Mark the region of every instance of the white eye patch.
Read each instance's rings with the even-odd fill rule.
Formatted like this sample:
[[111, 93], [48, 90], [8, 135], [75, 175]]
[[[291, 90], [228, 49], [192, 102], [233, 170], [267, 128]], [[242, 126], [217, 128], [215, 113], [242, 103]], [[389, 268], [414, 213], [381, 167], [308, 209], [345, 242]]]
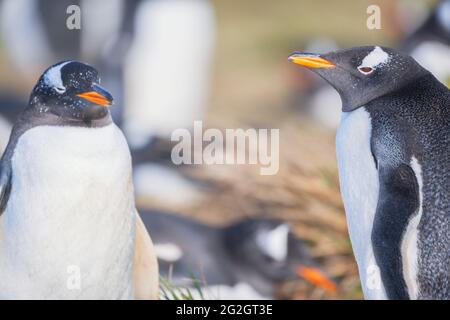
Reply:
[[263, 230], [258, 233], [256, 239], [258, 245], [263, 252], [272, 258], [277, 261], [282, 261], [286, 259], [288, 251], [288, 237], [290, 228], [287, 224], [283, 224], [271, 230]]
[[47, 86], [54, 88], [55, 91], [59, 93], [63, 93], [67, 90], [66, 89], [63, 83], [61, 75], [61, 69], [66, 65], [72, 61], [67, 61], [54, 66], [47, 71], [44, 76], [44, 80]]
[[366, 75], [371, 73], [378, 67], [389, 62], [390, 58], [389, 54], [382, 50], [380, 47], [376, 46], [373, 51], [372, 51], [363, 59], [361, 63], [358, 67], [358, 70], [362, 73]]

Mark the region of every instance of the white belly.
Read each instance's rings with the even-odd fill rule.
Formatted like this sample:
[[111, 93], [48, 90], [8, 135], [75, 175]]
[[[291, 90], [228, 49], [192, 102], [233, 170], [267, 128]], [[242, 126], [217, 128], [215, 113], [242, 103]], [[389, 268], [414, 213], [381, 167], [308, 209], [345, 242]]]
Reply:
[[120, 130], [114, 124], [96, 129], [48, 126], [35, 127], [21, 136], [18, 142], [12, 159], [13, 181], [12, 191], [5, 211], [0, 220], [0, 298], [66, 299], [80, 298], [98, 299], [132, 298], [132, 261], [134, 250], [134, 202], [131, 178], [131, 162], [127, 144]]
[[370, 147], [371, 127], [370, 115], [364, 108], [360, 108], [350, 113], [343, 113], [336, 140], [338, 165], [341, 191], [344, 203], [352, 246], [358, 265], [364, 295], [366, 299], [381, 299], [386, 298], [385, 291], [381, 279], [378, 266], [376, 264], [373, 252], [371, 240], [372, 227], [378, 199], [379, 184], [377, 171], [375, 166]]

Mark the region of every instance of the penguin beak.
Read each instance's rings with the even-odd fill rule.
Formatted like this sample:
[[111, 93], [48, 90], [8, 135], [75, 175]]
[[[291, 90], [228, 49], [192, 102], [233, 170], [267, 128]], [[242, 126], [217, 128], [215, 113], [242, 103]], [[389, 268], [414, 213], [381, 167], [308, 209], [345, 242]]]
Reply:
[[113, 98], [111, 94], [109, 93], [104, 89], [98, 85], [93, 85], [93, 91], [89, 91], [84, 93], [78, 94], [77, 95], [77, 96], [87, 100], [97, 105], [99, 105], [105, 107], [110, 107], [113, 103]]
[[289, 56], [288, 60], [296, 64], [297, 64], [310, 68], [332, 68], [336, 67], [336, 65], [325, 59], [316, 54], [306, 53], [295, 53], [290, 56]]
[[310, 267], [301, 266], [297, 268], [296, 272], [298, 276], [304, 279], [310, 283], [316, 286], [321, 288], [327, 292], [333, 294], [337, 292], [337, 287], [336, 283], [326, 276], [323, 272], [316, 268]]

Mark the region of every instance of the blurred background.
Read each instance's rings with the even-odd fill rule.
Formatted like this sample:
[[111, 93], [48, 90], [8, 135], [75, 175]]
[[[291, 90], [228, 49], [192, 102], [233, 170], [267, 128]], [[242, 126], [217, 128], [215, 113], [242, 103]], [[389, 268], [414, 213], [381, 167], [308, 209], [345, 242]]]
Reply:
[[[206, 289], [219, 285], [243, 289], [234, 294], [234, 298], [258, 297], [293, 299], [362, 299], [357, 269], [347, 234], [345, 216], [340, 197], [334, 146], [335, 130], [339, 121], [340, 100], [336, 93], [313, 74], [288, 63], [287, 58], [291, 52], [298, 50], [325, 52], [340, 48], [362, 45], [384, 45], [408, 52], [446, 84], [450, 84], [450, 1], [420, 0], [411, 1], [393, 0], [282, 0], [126, 0], [0, 0], [0, 147], [5, 147], [14, 118], [27, 104], [28, 96], [39, 76], [47, 67], [61, 60], [76, 59], [92, 64], [100, 71], [102, 83], [115, 97], [114, 117], [126, 134], [133, 156], [137, 203], [160, 254], [161, 274], [174, 286], [182, 286], [180, 278], [199, 278]], [[280, 128], [280, 170], [275, 176], [261, 176], [256, 165], [173, 165], [170, 156], [172, 145], [170, 134], [177, 128], [192, 128], [194, 120], [203, 120], [205, 128]], [[368, 6], [376, 4], [381, 10], [381, 29], [369, 30], [366, 23], [372, 12], [367, 12]], [[75, 11], [66, 12], [71, 4], [81, 8], [81, 29], [67, 29], [66, 21]], [[220, 292], [211, 295], [223, 299]]]

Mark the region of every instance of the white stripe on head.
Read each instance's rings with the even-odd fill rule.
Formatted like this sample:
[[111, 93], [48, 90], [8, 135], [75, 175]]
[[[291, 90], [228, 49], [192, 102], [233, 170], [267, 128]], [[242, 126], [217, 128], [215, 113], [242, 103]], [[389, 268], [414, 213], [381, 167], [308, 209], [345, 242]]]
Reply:
[[271, 230], [263, 230], [258, 233], [256, 239], [258, 245], [262, 251], [272, 258], [277, 261], [282, 261], [286, 259], [288, 251], [288, 237], [290, 229], [287, 224], [283, 224]]
[[422, 214], [422, 207], [423, 199], [422, 188], [423, 184], [421, 167], [416, 158], [412, 157], [410, 165], [414, 172], [419, 186], [419, 207], [417, 212], [409, 221], [401, 243], [401, 252], [403, 268], [403, 276], [408, 289], [409, 299], [418, 299], [419, 291], [417, 276], [418, 272], [418, 226], [420, 222]]
[[55, 88], [59, 91], [65, 91], [65, 86], [64, 86], [61, 74], [61, 69], [66, 65], [72, 62], [73, 61], [67, 61], [56, 65], [52, 67], [45, 73], [44, 78], [45, 83], [50, 87]]
[[370, 52], [362, 61], [359, 67], [369, 67], [374, 68], [378, 66], [382, 65], [386, 63], [390, 60], [390, 58], [389, 54], [384, 51], [378, 46], [376, 46], [373, 51]]

